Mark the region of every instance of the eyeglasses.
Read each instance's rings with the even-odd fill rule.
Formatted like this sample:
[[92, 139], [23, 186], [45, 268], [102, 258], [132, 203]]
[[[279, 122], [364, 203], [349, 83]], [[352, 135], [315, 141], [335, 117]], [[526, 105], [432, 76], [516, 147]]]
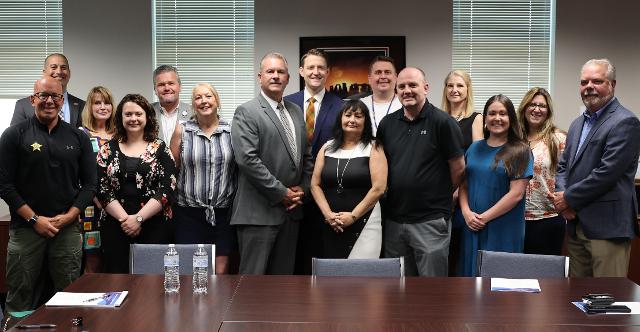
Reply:
[[38, 92], [40, 93], [36, 93], [32, 96], [38, 97], [37, 98], [42, 101], [47, 101], [50, 96], [54, 102], [57, 102], [62, 101], [64, 96], [60, 94], [54, 93]]
[[540, 110], [546, 110], [548, 107], [549, 106], [545, 104], [529, 103], [528, 105], [528, 109], [533, 110], [537, 107]]

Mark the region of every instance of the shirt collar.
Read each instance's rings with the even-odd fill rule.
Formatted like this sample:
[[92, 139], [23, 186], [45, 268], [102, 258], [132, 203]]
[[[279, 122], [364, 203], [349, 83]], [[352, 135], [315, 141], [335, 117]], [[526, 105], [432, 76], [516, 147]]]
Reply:
[[309, 99], [309, 98], [314, 97], [316, 101], [316, 103], [321, 104], [325, 94], [326, 90], [324, 89], [323, 89], [318, 93], [316, 95], [312, 95], [312, 94], [305, 86], [304, 93], [304, 97], [303, 102], [307, 103]]
[[617, 98], [614, 97], [601, 108], [592, 115], [586, 109], [583, 113], [583, 117], [584, 116], [586, 121], [593, 123], [597, 121], [602, 115], [603, 114], [605, 109]]
[[417, 117], [413, 120], [410, 120], [404, 116], [404, 107], [399, 110], [398, 114], [398, 119], [403, 121], [412, 122], [424, 119], [426, 116], [429, 110], [430, 106], [431, 105], [427, 99], [425, 99], [425, 103], [423, 107]]
[[260, 91], [261, 95], [265, 98], [273, 110], [276, 111], [277, 109], [277, 105], [280, 103], [282, 103], [284, 107], [284, 100], [283, 100], [279, 102], [276, 101], [267, 96], [261, 89]]

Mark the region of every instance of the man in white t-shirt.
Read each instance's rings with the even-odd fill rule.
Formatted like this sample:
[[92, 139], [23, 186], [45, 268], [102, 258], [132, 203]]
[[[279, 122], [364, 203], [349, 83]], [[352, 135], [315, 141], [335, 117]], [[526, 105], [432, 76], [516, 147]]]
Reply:
[[379, 124], [383, 117], [390, 113], [402, 108], [402, 105], [396, 96], [395, 91], [397, 76], [394, 60], [390, 57], [386, 56], [376, 56], [372, 61], [369, 68], [368, 80], [372, 90], [373, 94], [360, 99], [368, 107], [372, 121], [373, 134], [375, 135]]
[[181, 123], [185, 122], [191, 118], [193, 113], [190, 103], [186, 103], [180, 102], [181, 81], [176, 68], [169, 65], [161, 65], [154, 70], [153, 76], [154, 90], [160, 102], [152, 103], [158, 120], [159, 132], [159, 137], [169, 146], [170, 140], [175, 129], [177, 123]]

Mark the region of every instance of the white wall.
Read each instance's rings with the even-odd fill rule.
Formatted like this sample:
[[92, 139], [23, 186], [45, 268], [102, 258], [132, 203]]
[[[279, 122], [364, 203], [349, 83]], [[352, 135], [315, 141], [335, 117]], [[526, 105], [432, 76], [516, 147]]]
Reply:
[[560, 128], [568, 129], [571, 121], [579, 114], [582, 103], [578, 92], [580, 68], [589, 58], [608, 57], [617, 68], [617, 84], [615, 93], [623, 105], [640, 115], [640, 99], [636, 88], [640, 88], [640, 26], [637, 15], [640, 11], [640, 2], [632, 1], [613, 1], [587, 0], [573, 1], [557, 0], [555, 82], [553, 95], [557, 118], [556, 122]]
[[93, 86], [102, 85], [110, 89], [117, 103], [126, 93], [140, 93], [151, 100], [153, 95], [152, 71], [153, 73], [152, 52], [151, 1], [109, 0], [111, 1], [65, 0], [63, 4], [64, 26], [64, 51], [70, 62], [72, 77], [68, 88], [71, 93], [85, 100], [87, 93]]

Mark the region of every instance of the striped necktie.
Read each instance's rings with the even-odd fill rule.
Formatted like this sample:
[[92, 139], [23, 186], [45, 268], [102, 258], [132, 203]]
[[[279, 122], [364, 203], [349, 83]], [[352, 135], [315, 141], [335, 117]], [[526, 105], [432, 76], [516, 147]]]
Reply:
[[290, 125], [284, 107], [282, 103], [278, 103], [277, 108], [279, 112], [280, 119], [285, 131], [287, 138], [289, 146], [294, 156], [294, 160], [297, 165], [299, 158], [297, 151], [297, 146], [295, 140], [295, 136], [293, 130]]

